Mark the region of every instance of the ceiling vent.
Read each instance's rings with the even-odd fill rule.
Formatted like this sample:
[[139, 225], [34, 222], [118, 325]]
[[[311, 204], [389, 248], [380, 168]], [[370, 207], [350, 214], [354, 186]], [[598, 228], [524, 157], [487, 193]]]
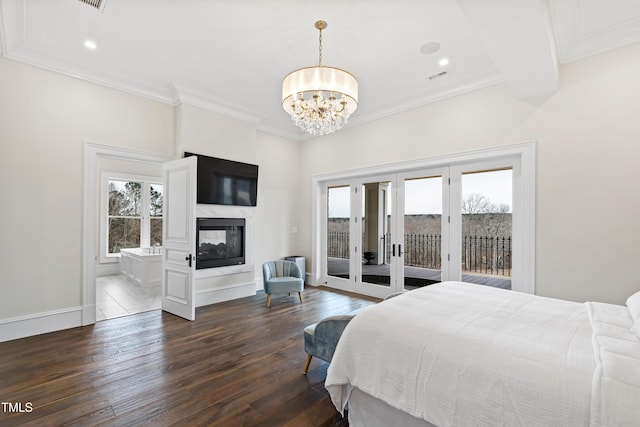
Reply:
[[79, 0], [80, 2], [95, 8], [101, 11], [105, 11], [104, 10], [107, 0]]
[[429, 76], [428, 78], [431, 80], [444, 76], [447, 74], [447, 71], [443, 71], [436, 74]]

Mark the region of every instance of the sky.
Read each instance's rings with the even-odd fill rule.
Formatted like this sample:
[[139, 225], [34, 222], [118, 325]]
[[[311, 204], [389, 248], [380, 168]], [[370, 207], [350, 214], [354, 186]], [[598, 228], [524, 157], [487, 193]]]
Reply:
[[[512, 170], [507, 170], [478, 173], [462, 175], [462, 199], [468, 198], [470, 194], [479, 194], [483, 195], [496, 205], [505, 204], [512, 207]], [[438, 177], [412, 180], [405, 182], [405, 214], [442, 214], [442, 179]], [[329, 204], [329, 217], [349, 217], [349, 187], [331, 188]]]

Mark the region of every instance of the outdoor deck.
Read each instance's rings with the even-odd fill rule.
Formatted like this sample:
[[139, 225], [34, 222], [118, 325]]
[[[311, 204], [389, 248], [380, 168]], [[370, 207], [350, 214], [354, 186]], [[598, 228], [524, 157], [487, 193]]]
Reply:
[[[441, 281], [441, 272], [437, 270], [418, 267], [405, 266], [405, 287], [409, 289], [434, 283]], [[510, 277], [481, 274], [467, 273], [462, 273], [462, 281], [482, 285], [496, 287], [504, 289], [511, 289], [511, 281]], [[382, 278], [379, 284], [383, 284], [384, 279], [390, 276], [390, 264], [372, 265], [362, 264], [362, 273], [365, 278]], [[349, 259], [337, 258], [328, 257], [328, 268], [329, 274], [333, 276], [346, 277], [349, 273]]]

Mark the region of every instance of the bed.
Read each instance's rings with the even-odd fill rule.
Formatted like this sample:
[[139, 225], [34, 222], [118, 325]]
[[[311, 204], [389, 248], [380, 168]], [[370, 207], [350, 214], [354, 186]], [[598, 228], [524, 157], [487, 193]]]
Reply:
[[328, 370], [325, 385], [336, 408], [343, 414], [347, 408], [350, 427], [401, 426], [614, 426], [640, 426], [640, 292], [629, 298], [626, 306], [591, 302], [578, 303], [459, 282], [445, 282], [411, 291], [367, 308], [354, 317], [343, 333]]

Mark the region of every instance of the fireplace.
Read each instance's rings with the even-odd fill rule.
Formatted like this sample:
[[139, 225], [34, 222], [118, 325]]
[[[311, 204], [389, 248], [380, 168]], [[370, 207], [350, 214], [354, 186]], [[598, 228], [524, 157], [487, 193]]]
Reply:
[[237, 218], [197, 218], [196, 241], [197, 250], [196, 265], [196, 269], [203, 269], [227, 266], [232, 266], [245, 264], [245, 219]]

